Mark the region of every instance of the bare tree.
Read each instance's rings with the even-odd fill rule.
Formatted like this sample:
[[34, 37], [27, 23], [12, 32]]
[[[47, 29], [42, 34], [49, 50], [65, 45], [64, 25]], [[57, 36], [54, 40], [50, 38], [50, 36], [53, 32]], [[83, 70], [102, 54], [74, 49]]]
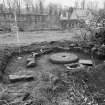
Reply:
[[39, 11], [42, 15], [44, 12], [44, 0], [39, 0], [39, 4], [38, 2], [39, 7]]
[[35, 6], [35, 13], [38, 13], [39, 12], [39, 8], [37, 3]]
[[12, 11], [17, 13], [20, 14], [21, 14], [21, 1], [19, 0], [11, 0], [10, 4], [11, 2]]
[[97, 10], [98, 8], [98, 2], [96, 1], [89, 1], [87, 4], [87, 8], [93, 10]]
[[3, 5], [4, 4], [0, 4], [0, 12], [3, 12], [4, 9], [2, 8], [4, 8]]
[[78, 0], [75, 0], [74, 6], [76, 9], [79, 8], [79, 4]]
[[5, 1], [3, 0], [1, 4], [0, 5], [0, 11], [3, 12], [4, 12], [6, 8], [5, 4]]
[[105, 8], [105, 0], [104, 1], [103, 5], [104, 3], [104, 10]]
[[32, 12], [35, 12], [35, 5], [33, 0], [32, 1]]
[[32, 5], [32, 0], [23, 0], [25, 4], [26, 10], [28, 12], [30, 12]]
[[98, 2], [95, 2], [94, 5], [94, 9], [98, 9]]
[[48, 11], [49, 15], [53, 15], [53, 4], [51, 2], [48, 6]]
[[17, 12], [20, 16], [21, 12], [21, 7], [20, 3], [21, 5], [20, 0], [17, 0], [16, 2], [17, 8]]
[[6, 3], [7, 1], [7, 5], [9, 9], [9, 12], [12, 12], [12, 0], [7, 0]]
[[84, 9], [85, 9], [85, 5], [86, 1], [84, 0], [82, 0], [81, 3], [81, 8]]

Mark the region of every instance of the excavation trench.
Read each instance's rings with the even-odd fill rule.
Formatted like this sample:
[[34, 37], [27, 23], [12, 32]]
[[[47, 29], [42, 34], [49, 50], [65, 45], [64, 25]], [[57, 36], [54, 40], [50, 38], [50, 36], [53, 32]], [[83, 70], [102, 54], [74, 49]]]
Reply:
[[[23, 47], [21, 47], [21, 52], [19, 56], [18, 51], [18, 47], [17, 49], [7, 50], [5, 51], [9, 52], [7, 58], [4, 58], [7, 60], [4, 67], [2, 68], [2, 72], [0, 73], [4, 76], [2, 77], [1, 77], [6, 84], [1, 84], [1, 92], [0, 99], [12, 104], [13, 102], [17, 105], [24, 105], [24, 103], [30, 103], [29, 105], [39, 104], [42, 105], [56, 104], [56, 103], [60, 104], [67, 103], [79, 103], [76, 105], [83, 103], [86, 94], [86, 96], [88, 96], [97, 92], [100, 87], [96, 89], [95, 87], [97, 85], [98, 86], [100, 84], [95, 84], [95, 86], [93, 85], [94, 80], [92, 72], [88, 72], [85, 69], [82, 71], [71, 74], [64, 65], [65, 64], [56, 64], [52, 63], [49, 59], [51, 55], [56, 53], [59, 52], [64, 52], [76, 54], [79, 58], [80, 59], [91, 59], [91, 55], [84, 53], [80, 50], [74, 49], [70, 50], [72, 49], [68, 46], [72, 43], [56, 42], [52, 42], [54, 43], [50, 43], [34, 44], [29, 46]], [[30, 81], [28, 81], [10, 82], [8, 76], [9, 75], [19, 72], [20, 71], [31, 71], [34, 77], [34, 80]], [[32, 52], [40, 53], [39, 54], [39, 55], [36, 59], [36, 66], [31, 68], [27, 68], [26, 65], [26, 61]], [[94, 58], [95, 64], [100, 64], [104, 61]], [[97, 99], [94, 99], [94, 103], [97, 103]], [[20, 59], [16, 59], [20, 56], [23, 57]], [[88, 98], [89, 103], [92, 100]], [[84, 86], [88, 86], [89, 85], [88, 89]], [[81, 96], [84, 95], [84, 98]], [[72, 94], [74, 91], [74, 95]], [[84, 90], [85, 92], [81, 91]], [[79, 91], [80, 93], [76, 92]], [[85, 81], [85, 85], [84, 82], [82, 82]]]

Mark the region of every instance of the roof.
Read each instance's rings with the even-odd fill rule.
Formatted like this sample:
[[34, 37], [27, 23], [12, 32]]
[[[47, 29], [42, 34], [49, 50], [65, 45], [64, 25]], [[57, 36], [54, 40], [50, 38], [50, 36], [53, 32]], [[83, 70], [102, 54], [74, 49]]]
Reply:
[[25, 12], [20, 14], [21, 15], [34, 15], [43, 16], [47, 16], [49, 14], [41, 13], [43, 14], [39, 13], [29, 12], [30, 13], [26, 12]]
[[5, 12], [0, 12], [0, 15], [4, 15], [4, 14], [8, 15], [12, 15], [13, 13], [12, 12], [8, 12], [4, 11]]
[[34, 15], [43, 16], [47, 16], [49, 14], [45, 12], [43, 13], [37, 13], [34, 11], [30, 11], [28, 12], [27, 10], [23, 9], [21, 11], [22, 16], [23, 15]]
[[77, 19], [77, 20], [79, 19], [82, 20], [80, 19], [85, 20], [92, 20], [94, 17], [91, 12], [92, 11], [80, 9], [75, 9], [71, 15], [70, 19], [72, 20], [73, 19]]
[[[45, 13], [40, 14], [42, 13], [29, 12], [30, 13], [26, 12], [23, 12], [19, 14], [18, 12], [17, 15], [23, 15], [21, 16], [25, 15], [24, 16], [29, 15], [33, 16], [31, 15], [36, 16], [34, 15], [39, 16], [49, 16], [47, 15], [49, 14]], [[0, 15], [14, 15], [14, 13], [13, 12], [9, 12], [5, 11], [6, 12], [0, 12]]]

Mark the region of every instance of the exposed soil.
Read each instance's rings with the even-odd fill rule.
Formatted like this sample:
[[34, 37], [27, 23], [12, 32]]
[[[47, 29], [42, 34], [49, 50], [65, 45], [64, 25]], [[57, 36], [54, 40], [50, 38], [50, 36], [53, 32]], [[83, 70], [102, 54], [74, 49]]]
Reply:
[[[7, 103], [9, 103], [9, 105], [90, 105], [97, 105], [98, 102], [100, 105], [105, 102], [104, 101], [105, 97], [104, 84], [103, 86], [105, 76], [101, 74], [105, 72], [102, 69], [100, 75], [99, 74], [98, 76], [100, 67], [98, 66], [97, 70], [95, 71], [92, 69], [88, 70], [88, 69], [77, 72], [71, 73], [66, 69], [64, 65], [58, 64], [52, 64], [49, 60], [49, 58], [50, 54], [55, 52], [59, 50], [64, 51], [68, 51], [68, 45], [69, 46], [71, 42], [54, 42], [48, 43], [44, 42], [46, 43], [34, 44], [30, 46], [22, 47], [21, 48], [20, 56], [23, 58], [19, 60], [16, 58], [19, 56], [18, 52], [18, 48], [6, 48], [1, 51], [5, 50], [7, 57], [6, 59], [5, 57], [1, 59], [0, 60], [5, 62], [5, 66], [2, 67], [2, 63], [1, 65], [2, 69], [1, 67], [3, 77], [3, 81], [9, 80], [8, 79], [8, 74], [12, 74], [16, 72], [24, 70], [29, 71], [33, 71], [34, 73], [34, 81], [26, 82], [28, 81], [22, 82], [3, 84], [5, 83], [1, 84], [1, 90], [0, 99]], [[30, 55], [32, 51], [40, 53], [40, 52], [41, 47], [42, 48], [44, 49], [42, 55], [41, 53], [39, 57], [37, 57], [37, 63], [36, 67], [32, 68], [26, 68], [26, 60], [29, 55]], [[74, 50], [73, 52], [79, 56], [79, 58], [84, 59], [91, 59], [90, 55], [84, 53], [80, 51]], [[95, 59], [95, 64], [100, 64], [104, 61], [102, 60]], [[65, 49], [60, 49], [62, 47]], [[98, 80], [98, 77], [102, 77], [100, 78]], [[70, 53], [72, 51], [70, 50], [69, 50]], [[100, 83], [99, 85], [99, 81], [101, 81]]]

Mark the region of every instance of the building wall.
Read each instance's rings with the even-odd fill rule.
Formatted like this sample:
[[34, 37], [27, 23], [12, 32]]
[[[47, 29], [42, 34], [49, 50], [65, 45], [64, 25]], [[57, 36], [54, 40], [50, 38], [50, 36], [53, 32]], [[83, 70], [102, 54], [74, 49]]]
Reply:
[[[23, 28], [23, 29], [27, 27], [25, 26], [29, 27], [34, 23], [36, 25], [40, 23], [41, 25], [41, 23], [45, 23], [47, 20], [48, 15], [40, 14], [22, 14], [18, 15], [17, 13], [17, 24], [19, 28]], [[3, 27], [11, 28], [11, 26], [16, 25], [15, 22], [15, 17], [13, 13], [0, 13], [0, 28], [5, 28]]]
[[66, 29], [75, 28], [81, 28], [85, 26], [85, 22], [78, 20], [74, 20], [76, 19], [72, 20], [62, 20], [60, 21], [62, 29]]

